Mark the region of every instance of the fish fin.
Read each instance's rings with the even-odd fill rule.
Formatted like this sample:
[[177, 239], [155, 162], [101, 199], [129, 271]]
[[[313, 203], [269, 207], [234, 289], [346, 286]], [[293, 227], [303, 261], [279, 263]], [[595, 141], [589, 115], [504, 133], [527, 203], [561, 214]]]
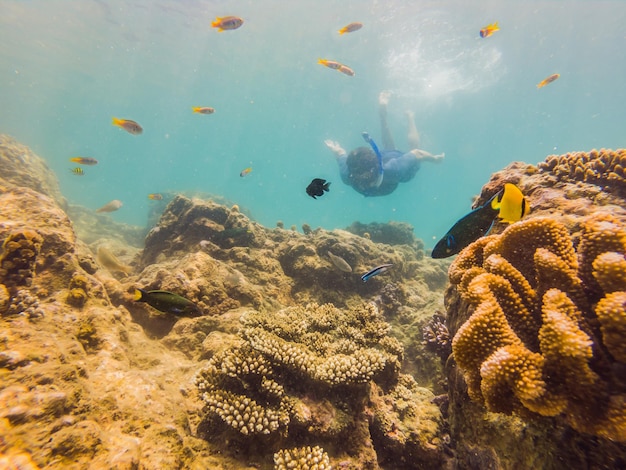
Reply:
[[122, 125], [124, 121], [121, 119], [114, 117], [112, 119], [112, 124], [117, 126], [121, 126]]
[[485, 232], [484, 236], [490, 235], [489, 234], [494, 226], [497, 219], [498, 218], [494, 218], [494, 219], [486, 233]]
[[137, 301], [141, 301], [145, 292], [141, 289], [137, 288], [135, 288], [134, 296], [134, 300]]
[[222, 19], [221, 17], [217, 17], [211, 24], [212, 27], [217, 27], [219, 26]]
[[331, 183], [332, 182], [328, 182], [323, 185], [323, 189], [328, 192], [329, 191], [329, 187]]
[[199, 107], [192, 107], [192, 110], [194, 113], [198, 113], [201, 108]]
[[345, 28], [343, 28], [338, 31], [340, 35], [342, 35], [346, 33], [346, 32]]

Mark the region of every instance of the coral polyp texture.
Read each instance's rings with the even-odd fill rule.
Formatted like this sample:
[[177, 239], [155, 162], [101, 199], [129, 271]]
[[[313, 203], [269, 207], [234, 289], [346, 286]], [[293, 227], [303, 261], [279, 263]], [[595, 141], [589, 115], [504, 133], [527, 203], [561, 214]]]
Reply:
[[0, 279], [7, 287], [26, 286], [30, 286], [35, 269], [35, 263], [43, 241], [42, 237], [35, 230], [24, 230], [9, 234], [2, 246], [2, 253], [0, 256]]
[[624, 196], [626, 192], [626, 149], [610, 150], [605, 149], [595, 150], [588, 152], [573, 152], [561, 155], [549, 155], [544, 162], [538, 165], [539, 171], [551, 172], [560, 180], [577, 180], [608, 187]]
[[624, 343], [626, 331], [626, 262], [626, 229], [610, 215], [600, 214], [588, 217], [583, 223], [577, 250], [565, 225], [548, 218], [535, 218], [511, 225], [502, 234], [485, 237], [466, 248], [450, 266], [450, 279], [473, 314], [458, 328], [452, 343], [453, 354], [466, 379], [470, 397], [483, 403], [491, 411], [520, 415], [525, 418], [560, 415], [576, 430], [621, 442], [626, 442], [626, 388], [618, 376], [626, 358]]
[[274, 454], [274, 470], [331, 470], [330, 460], [328, 456], [321, 447], [317, 446], [312, 447], [311, 446], [289, 449], [283, 449]]

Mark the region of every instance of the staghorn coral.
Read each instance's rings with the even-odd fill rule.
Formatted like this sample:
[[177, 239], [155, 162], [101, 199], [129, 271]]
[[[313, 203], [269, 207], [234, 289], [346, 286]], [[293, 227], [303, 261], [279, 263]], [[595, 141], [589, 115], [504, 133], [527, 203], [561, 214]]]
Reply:
[[22, 230], [8, 235], [2, 246], [3, 251], [0, 261], [0, 278], [7, 287], [27, 286], [31, 285], [35, 269], [35, 263], [43, 242], [43, 238], [35, 231], [31, 230]]
[[585, 219], [577, 251], [566, 228], [554, 220], [542, 218], [531, 219], [512, 225], [501, 234], [484, 238], [467, 247], [450, 266], [450, 281], [456, 285], [462, 300], [473, 313], [458, 329], [452, 343], [454, 356], [465, 377], [470, 397], [485, 404], [488, 410], [529, 417], [562, 415], [571, 426], [580, 431], [622, 442], [626, 441], [626, 392], [618, 379], [615, 364], [626, 360], [626, 348], [622, 345], [626, 327], [624, 280], [626, 276], [626, 230], [616, 219], [600, 214]]
[[299, 448], [283, 449], [274, 454], [274, 470], [331, 470], [330, 460], [327, 453], [321, 447], [317, 446], [312, 447], [308, 446]]
[[539, 163], [538, 167], [540, 171], [553, 173], [559, 180], [568, 181], [573, 179], [603, 186], [623, 194], [626, 181], [626, 149], [610, 150], [604, 149], [598, 150], [594, 149], [589, 152], [574, 152], [561, 155], [549, 155], [544, 162]]

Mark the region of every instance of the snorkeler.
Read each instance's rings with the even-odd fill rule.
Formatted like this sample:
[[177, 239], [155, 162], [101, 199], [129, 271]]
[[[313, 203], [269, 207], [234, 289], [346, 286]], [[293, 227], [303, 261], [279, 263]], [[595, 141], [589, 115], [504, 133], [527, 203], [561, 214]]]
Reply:
[[419, 148], [419, 135], [414, 120], [413, 112], [407, 112], [409, 128], [408, 137], [408, 142], [413, 149], [406, 153], [396, 149], [387, 122], [387, 107], [390, 95], [386, 90], [379, 94], [379, 114], [381, 125], [382, 141], [383, 147], [381, 151], [368, 133], [363, 133], [363, 137], [370, 147], [359, 147], [353, 150], [348, 154], [337, 141], [327, 140], [323, 143], [335, 153], [340, 170], [340, 174], [343, 182], [365, 196], [383, 196], [392, 193], [401, 182], [408, 182], [413, 178], [419, 169], [422, 161], [440, 162], [446, 154], [434, 155]]

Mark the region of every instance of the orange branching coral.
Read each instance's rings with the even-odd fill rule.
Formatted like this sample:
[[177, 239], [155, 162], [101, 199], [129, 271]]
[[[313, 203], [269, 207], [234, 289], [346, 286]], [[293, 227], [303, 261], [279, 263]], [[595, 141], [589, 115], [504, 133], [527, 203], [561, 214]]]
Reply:
[[30, 286], [35, 267], [36, 258], [40, 251], [43, 239], [38, 233], [32, 230], [25, 230], [17, 232], [11, 233], [5, 240], [2, 246], [2, 254], [0, 257], [0, 279], [7, 287], [24, 286]]
[[484, 403], [489, 410], [512, 414], [554, 416], [562, 414], [571, 426], [581, 431], [620, 441], [626, 441], [626, 391], [614, 375], [619, 368], [612, 365], [626, 361], [626, 229], [610, 216], [598, 215], [585, 220], [577, 252], [566, 227], [553, 220], [544, 218], [529, 219], [510, 226], [501, 234], [484, 238], [464, 249], [450, 267], [450, 282], [457, 285], [462, 300], [474, 312], [459, 329], [452, 342], [453, 354], [466, 379], [469, 396]]
[[539, 171], [550, 172], [560, 180], [570, 181], [572, 179], [609, 187], [622, 191], [626, 182], [626, 149], [610, 150], [605, 149], [595, 150], [588, 152], [574, 152], [561, 155], [549, 155], [544, 162], [538, 164]]

